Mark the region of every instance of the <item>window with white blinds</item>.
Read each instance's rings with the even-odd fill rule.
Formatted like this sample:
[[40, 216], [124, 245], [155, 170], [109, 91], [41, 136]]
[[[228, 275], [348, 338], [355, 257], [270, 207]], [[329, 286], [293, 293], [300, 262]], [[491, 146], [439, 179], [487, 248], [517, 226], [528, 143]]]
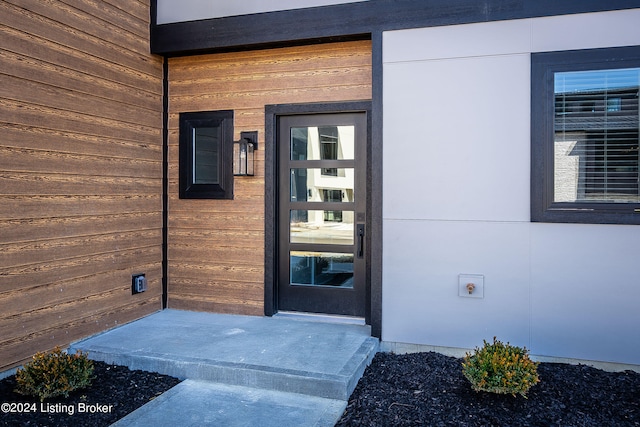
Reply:
[[640, 68], [589, 71], [557, 72], [554, 77], [554, 202], [599, 202], [632, 203], [640, 202], [638, 175], [639, 153], [639, 104]]
[[531, 59], [531, 219], [535, 222], [561, 222], [621, 224], [640, 224], [640, 181], [639, 170], [640, 160], [639, 145], [640, 123], [640, 46], [568, 51], [533, 53]]

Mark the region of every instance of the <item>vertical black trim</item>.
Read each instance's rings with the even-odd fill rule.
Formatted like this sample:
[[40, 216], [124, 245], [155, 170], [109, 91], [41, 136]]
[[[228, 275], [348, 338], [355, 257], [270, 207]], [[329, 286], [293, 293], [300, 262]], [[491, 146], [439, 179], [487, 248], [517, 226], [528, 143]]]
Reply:
[[382, 332], [382, 296], [383, 226], [383, 211], [382, 207], [383, 197], [383, 159], [382, 154], [383, 144], [383, 31], [372, 32], [372, 107], [370, 117], [370, 150], [368, 154], [370, 169], [370, 176], [368, 180], [370, 202], [368, 211], [370, 228], [368, 244], [371, 249], [369, 270], [370, 274], [370, 317], [371, 333], [373, 337], [381, 338]]
[[277, 313], [276, 295], [275, 291], [278, 281], [277, 256], [276, 258], [277, 245], [276, 241], [278, 234], [278, 228], [276, 211], [277, 207], [278, 194], [277, 190], [279, 186], [276, 170], [277, 158], [276, 152], [277, 130], [276, 122], [277, 118], [275, 108], [271, 106], [266, 106], [265, 111], [265, 147], [264, 151], [265, 159], [265, 246], [264, 270], [265, 272], [264, 283], [264, 312], [266, 316], [271, 316]]
[[165, 61], [168, 55], [162, 53], [155, 47], [157, 44], [155, 41], [157, 37], [156, 35], [158, 26], [157, 21], [157, 0], [150, 0], [150, 16], [149, 39], [149, 44], [150, 52], [166, 56], [165, 57]]
[[157, 0], [150, 0], [150, 18], [151, 32], [157, 25]]
[[[163, 188], [162, 203], [162, 300], [162, 308], [165, 309], [168, 307], [168, 202], [169, 184], [168, 173], [169, 169], [168, 160], [168, 122], [169, 116], [168, 112], [169, 102], [168, 95], [169, 83], [168, 74], [169, 70], [168, 65], [168, 60], [165, 56], [163, 60], [163, 126], [162, 130], [163, 144], [163, 152], [162, 167], [163, 173], [162, 184]], [[154, 0], [151, 4], [155, 4]]]

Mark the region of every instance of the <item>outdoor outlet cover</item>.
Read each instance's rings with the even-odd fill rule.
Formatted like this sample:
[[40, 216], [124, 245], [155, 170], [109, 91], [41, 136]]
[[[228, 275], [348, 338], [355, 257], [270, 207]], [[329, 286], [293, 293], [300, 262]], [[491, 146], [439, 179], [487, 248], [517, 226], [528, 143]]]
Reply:
[[469, 298], [484, 298], [484, 276], [476, 274], [460, 274], [458, 284], [459, 296]]
[[147, 288], [147, 282], [146, 278], [144, 274], [138, 274], [132, 276], [132, 294], [135, 294], [145, 292]]

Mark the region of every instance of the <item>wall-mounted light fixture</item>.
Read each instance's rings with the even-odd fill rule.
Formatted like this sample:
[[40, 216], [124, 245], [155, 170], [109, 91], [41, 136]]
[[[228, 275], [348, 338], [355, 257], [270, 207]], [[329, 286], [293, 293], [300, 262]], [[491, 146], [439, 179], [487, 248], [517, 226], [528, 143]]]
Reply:
[[233, 168], [235, 176], [254, 176], [254, 154], [258, 147], [258, 141], [257, 143], [258, 134], [257, 130], [250, 132], [241, 132], [241, 136], [239, 141], [234, 141], [234, 164]]

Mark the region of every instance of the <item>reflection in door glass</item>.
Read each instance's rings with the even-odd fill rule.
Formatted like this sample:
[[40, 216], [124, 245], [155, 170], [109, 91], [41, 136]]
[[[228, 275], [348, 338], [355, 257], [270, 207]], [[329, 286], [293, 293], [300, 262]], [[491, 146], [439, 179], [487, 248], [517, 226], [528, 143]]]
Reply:
[[315, 286], [327, 286], [345, 288], [353, 288], [353, 266], [354, 258], [353, 254], [340, 253], [297, 252], [293, 250], [290, 254], [290, 282], [292, 285]]
[[[355, 126], [323, 126], [321, 127], [291, 127], [291, 160], [354, 160], [355, 134]], [[322, 170], [324, 175], [333, 176], [335, 169], [331, 168], [326, 168]]]
[[294, 202], [354, 202], [354, 168], [339, 168], [335, 169], [335, 175], [328, 176], [323, 174], [324, 169], [316, 168], [296, 168], [290, 170], [290, 200]]
[[[354, 245], [354, 211], [333, 211], [311, 210], [291, 210], [290, 217], [290, 243], [331, 244]], [[339, 217], [340, 221], [335, 220]]]

